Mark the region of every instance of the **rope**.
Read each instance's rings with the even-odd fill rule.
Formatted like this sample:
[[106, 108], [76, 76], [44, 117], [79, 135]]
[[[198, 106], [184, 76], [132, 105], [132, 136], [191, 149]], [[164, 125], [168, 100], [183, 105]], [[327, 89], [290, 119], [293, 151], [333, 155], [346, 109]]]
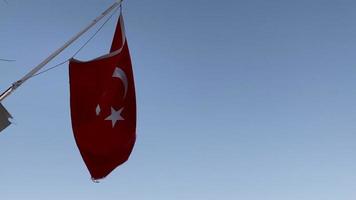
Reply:
[[68, 62], [69, 62], [69, 60], [76, 56], [90, 41], [97, 35], [108, 22], [114, 15], [118, 10], [119, 9], [120, 9], [120, 12], [122, 12], [121, 4], [120, 7], [121, 8], [116, 8], [114, 11], [106, 20], [98, 29], [81, 47], [69, 58], [49, 68], [37, 73], [30, 77], [32, 78], [47, 72], [53, 69], [57, 68], [62, 65]]

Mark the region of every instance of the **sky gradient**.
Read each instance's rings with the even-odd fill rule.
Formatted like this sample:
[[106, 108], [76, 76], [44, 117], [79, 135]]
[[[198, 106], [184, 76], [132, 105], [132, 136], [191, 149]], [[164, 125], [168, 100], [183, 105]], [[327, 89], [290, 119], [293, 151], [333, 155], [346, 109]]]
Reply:
[[[15, 118], [14, 124], [0, 134], [0, 177], [4, 180], [0, 187], [0, 200], [84, 199], [89, 200], [106, 199], [147, 200], [354, 200], [356, 196], [356, 41], [356, 2], [347, 0], [283, 0], [202, 1], [126, 0], [123, 8], [127, 35], [133, 64], [136, 87], [138, 112], [137, 142], [129, 161], [117, 169], [99, 184], [93, 183], [76, 146], [71, 129], [69, 99], [68, 69], [66, 65], [30, 80], [7, 99], [3, 103]], [[113, 3], [111, 0], [34, 0], [28, 1], [8, 0], [8, 4], [0, 2], [0, 58], [15, 59], [17, 62], [0, 62], [0, 89], [3, 90], [26, 73]], [[76, 58], [86, 60], [108, 53], [117, 19], [110, 21], [88, 46], [79, 53]], [[94, 28], [52, 62], [51, 66], [68, 58], [85, 42], [96, 29]]]

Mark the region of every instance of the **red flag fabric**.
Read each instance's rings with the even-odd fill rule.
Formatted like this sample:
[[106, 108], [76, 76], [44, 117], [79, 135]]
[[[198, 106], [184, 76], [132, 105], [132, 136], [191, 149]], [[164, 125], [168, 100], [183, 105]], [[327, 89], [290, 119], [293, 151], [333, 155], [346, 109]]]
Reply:
[[134, 81], [130, 56], [127, 42], [125, 37], [123, 21], [122, 15], [120, 15], [111, 48], [111, 53], [100, 57], [90, 61], [84, 62], [72, 59], [69, 65], [70, 93], [71, 116], [73, 133], [78, 147], [85, 163], [93, 179], [96, 180], [106, 177], [110, 172], [123, 163], [129, 158], [135, 142], [136, 136], [136, 105]]

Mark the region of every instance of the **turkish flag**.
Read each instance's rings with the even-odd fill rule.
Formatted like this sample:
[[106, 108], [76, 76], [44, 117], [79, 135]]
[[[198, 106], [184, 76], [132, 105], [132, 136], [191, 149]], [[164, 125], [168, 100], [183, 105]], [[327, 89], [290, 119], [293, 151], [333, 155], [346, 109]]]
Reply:
[[70, 98], [72, 128], [76, 142], [85, 163], [91, 175], [94, 180], [100, 179], [106, 177], [109, 173], [128, 159], [132, 151], [136, 137], [136, 105], [134, 81], [130, 56], [127, 42], [125, 36], [122, 14], [120, 16], [116, 29], [110, 53], [90, 61], [85, 62], [73, 59], [69, 62]]

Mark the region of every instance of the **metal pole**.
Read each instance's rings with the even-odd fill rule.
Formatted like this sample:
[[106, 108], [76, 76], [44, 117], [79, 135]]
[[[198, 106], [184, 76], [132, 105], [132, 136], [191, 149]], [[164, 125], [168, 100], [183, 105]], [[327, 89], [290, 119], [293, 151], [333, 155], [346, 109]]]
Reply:
[[92, 27], [103, 18], [113, 10], [121, 4], [123, 0], [115, 0], [117, 1], [95, 19], [81, 31], [74, 36], [69, 40], [61, 47], [54, 52], [39, 64], [28, 73], [19, 80], [14, 83], [6, 90], [0, 95], [0, 102], [2, 101], [26, 81], [34, 75], [53, 59], [58, 55], [65, 49], [75, 41], [82, 35]]

